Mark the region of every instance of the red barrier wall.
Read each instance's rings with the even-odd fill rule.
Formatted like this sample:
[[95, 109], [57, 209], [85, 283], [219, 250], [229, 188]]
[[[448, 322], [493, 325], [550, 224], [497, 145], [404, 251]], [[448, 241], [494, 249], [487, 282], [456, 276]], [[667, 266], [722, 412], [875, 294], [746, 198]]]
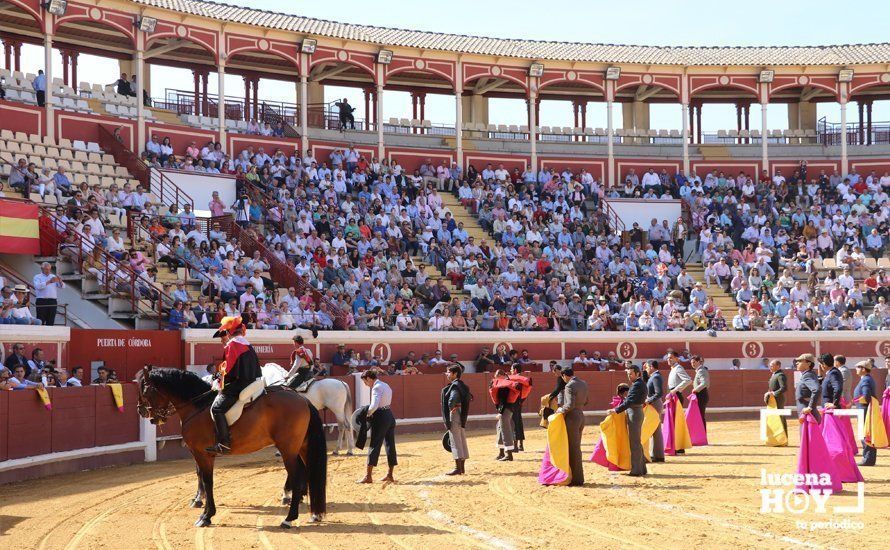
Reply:
[[106, 366], [115, 370], [122, 381], [133, 381], [137, 371], [147, 364], [153, 364], [157, 366], [182, 368], [182, 343], [180, 333], [176, 331], [144, 330], [94, 330], [72, 329], [70, 342], [68, 346], [68, 365], [82, 365], [87, 373], [92, 361], [104, 361]]
[[8, 393], [10, 414], [4, 420], [7, 424], [8, 459], [14, 459], [43, 454], [51, 452], [52, 447], [51, 424], [52, 413], [45, 408], [38, 395], [33, 391], [14, 391]]
[[110, 388], [103, 386], [89, 386], [78, 388], [52, 388], [48, 389], [53, 410], [47, 410], [35, 391], [15, 391], [0, 393], [0, 460], [15, 459], [55, 452], [59, 452], [139, 441], [138, 413], [136, 409], [137, 393], [135, 384], [123, 384], [124, 412], [119, 411], [114, 403]]
[[0, 392], [0, 463], [8, 459], [8, 433], [9, 403], [10, 392]]

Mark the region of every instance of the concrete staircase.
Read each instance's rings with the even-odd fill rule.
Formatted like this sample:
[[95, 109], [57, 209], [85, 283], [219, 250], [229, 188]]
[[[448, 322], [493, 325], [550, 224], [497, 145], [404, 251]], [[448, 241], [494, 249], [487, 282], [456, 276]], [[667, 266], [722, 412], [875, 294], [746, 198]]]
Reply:
[[701, 263], [688, 263], [686, 266], [687, 272], [697, 281], [701, 281], [708, 296], [713, 298], [715, 305], [724, 312], [724, 316], [731, 317], [735, 312], [738, 307], [733, 296], [720, 286], [716, 284], [712, 283], [709, 289], [705, 282], [704, 269]]
[[443, 205], [450, 209], [456, 222], [462, 222], [468, 235], [474, 237], [474, 240], [477, 245], [483, 240], [492, 241], [491, 235], [486, 232], [479, 223], [477, 217], [461, 204], [459, 200], [453, 195], [446, 193], [440, 193]]

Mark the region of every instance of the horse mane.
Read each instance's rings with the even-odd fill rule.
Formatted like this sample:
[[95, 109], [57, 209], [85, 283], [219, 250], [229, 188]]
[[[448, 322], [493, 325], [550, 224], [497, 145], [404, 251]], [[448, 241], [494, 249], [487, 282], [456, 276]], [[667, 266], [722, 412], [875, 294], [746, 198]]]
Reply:
[[212, 386], [190, 371], [170, 368], [155, 368], [150, 371], [148, 375], [149, 380], [178, 400], [185, 401], [191, 401], [200, 396], [199, 400], [192, 402], [196, 407], [201, 408], [209, 406], [216, 396], [216, 392], [210, 392]]

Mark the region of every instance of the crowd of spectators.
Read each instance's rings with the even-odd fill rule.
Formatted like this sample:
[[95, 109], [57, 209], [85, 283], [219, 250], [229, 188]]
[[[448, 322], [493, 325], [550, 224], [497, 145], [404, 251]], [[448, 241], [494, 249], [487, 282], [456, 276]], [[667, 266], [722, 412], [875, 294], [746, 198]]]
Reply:
[[[215, 213], [231, 208], [237, 220], [348, 317], [348, 326], [362, 330], [647, 330], [875, 329], [889, 326], [888, 274], [873, 261], [885, 257], [888, 222], [890, 174], [809, 174], [805, 161], [790, 175], [762, 173], [759, 177], [710, 172], [705, 175], [629, 170], [622, 185], [607, 189], [587, 170], [507, 170], [501, 165], [459, 167], [427, 160], [415, 171], [406, 171], [396, 159], [368, 158], [352, 146], [334, 150], [326, 160], [252, 146], [230, 158], [212, 141], [199, 151], [192, 144], [184, 159], [197, 170], [219, 170], [237, 176], [239, 197], [234, 205], [208, 204]], [[229, 261], [209, 273], [222, 279], [221, 308], [244, 312], [262, 328], [331, 327], [332, 315], [306, 292], [302, 297], [269, 283], [244, 284], [254, 269], [224, 234], [218, 239], [190, 239], [183, 232], [172, 250], [187, 249], [206, 266]], [[601, 198], [681, 199], [687, 203], [689, 215], [675, 220], [653, 219], [648, 228], [634, 224], [622, 238], [597, 206]], [[473, 237], [443, 201], [443, 193], [451, 193], [475, 215], [488, 237]], [[710, 295], [715, 284], [724, 287], [738, 303], [737, 311], [721, 312]], [[704, 280], [697, 280], [684, 269], [688, 259], [700, 259], [705, 269]], [[171, 163], [152, 152], [148, 161]]]
[[[86, 377], [82, 366], [74, 366], [69, 370], [59, 365], [53, 360], [47, 360], [43, 349], [35, 346], [30, 353], [30, 358], [25, 354], [26, 344], [18, 342], [12, 345], [9, 353], [0, 369], [0, 390], [22, 390], [55, 387], [80, 387], [91, 382]], [[91, 384], [100, 385], [118, 382], [117, 376], [114, 370], [103, 365], [98, 367], [96, 371], [97, 376]]]

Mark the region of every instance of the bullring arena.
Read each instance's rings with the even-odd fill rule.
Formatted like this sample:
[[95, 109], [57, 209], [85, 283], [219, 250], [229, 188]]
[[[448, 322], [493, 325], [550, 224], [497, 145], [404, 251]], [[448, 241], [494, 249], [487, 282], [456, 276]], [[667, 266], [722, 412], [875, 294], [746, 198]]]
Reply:
[[394, 0], [286, 3], [257, 0], [0, 0], [0, 499], [0, 549], [457, 548], [887, 548], [890, 504], [890, 56], [881, 2], [862, 0], [853, 8], [749, 0], [744, 6], [653, 2], [454, 2], [416, 6]]

